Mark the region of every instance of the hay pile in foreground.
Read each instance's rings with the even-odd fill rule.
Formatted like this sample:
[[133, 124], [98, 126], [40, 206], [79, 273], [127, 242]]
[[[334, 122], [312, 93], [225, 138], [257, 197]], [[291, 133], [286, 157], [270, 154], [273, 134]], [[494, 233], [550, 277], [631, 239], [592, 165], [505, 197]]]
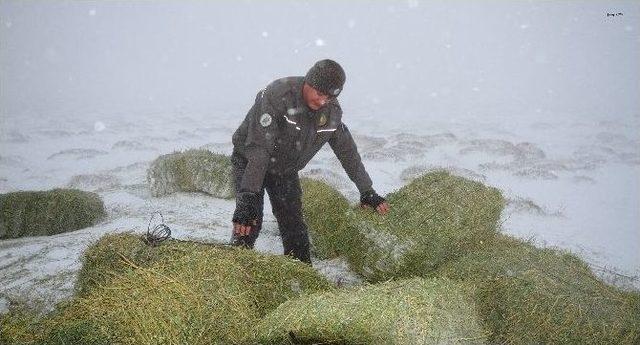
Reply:
[[315, 251], [321, 257], [345, 256], [353, 269], [371, 281], [379, 281], [394, 278], [426, 275], [444, 262], [460, 256], [496, 236], [500, 214], [504, 206], [504, 199], [497, 189], [442, 171], [437, 171], [421, 176], [397, 191], [386, 196], [393, 211], [383, 217], [371, 211], [358, 208], [347, 208], [348, 204], [338, 192], [322, 182], [303, 180], [303, 207], [305, 219], [308, 223]]
[[438, 270], [437, 275], [446, 277], [477, 286], [476, 301], [487, 328], [492, 330], [493, 334], [490, 340], [496, 343], [521, 344], [640, 344], [640, 295], [636, 292], [624, 292], [597, 279], [585, 263], [571, 254], [553, 249], [541, 249], [507, 236], [499, 236], [483, 249], [470, 253], [456, 261], [448, 263]]
[[[106, 236], [88, 252], [87, 263], [80, 276], [80, 294], [33, 327], [33, 332], [38, 333], [37, 340], [31, 343], [66, 344], [76, 343], [107, 344], [240, 344], [251, 340], [253, 328], [260, 318], [286, 300], [308, 293], [332, 289], [332, 285], [308, 266], [285, 256], [264, 255], [250, 250], [169, 240], [158, 247], [148, 247], [133, 235]], [[13, 339], [12, 343], [19, 343], [24, 339]]]
[[49, 191], [24, 191], [0, 194], [0, 239], [34, 236], [51, 235], [77, 230], [94, 225], [106, 215], [104, 205], [101, 199], [97, 194], [74, 189], [54, 189]]
[[160, 156], [151, 165], [147, 173], [147, 179], [153, 196], [162, 196], [177, 192], [203, 192], [215, 197], [228, 199], [234, 197], [235, 193], [232, 175], [232, 165], [229, 157], [221, 154], [216, 154], [204, 149], [194, 149], [181, 152], [177, 152]]
[[415, 278], [329, 292], [321, 292], [285, 302], [261, 321], [258, 327], [258, 343], [263, 344], [452, 344], [483, 344], [486, 336], [481, 327], [472, 299], [472, 293], [469, 288], [446, 279], [430, 279]]

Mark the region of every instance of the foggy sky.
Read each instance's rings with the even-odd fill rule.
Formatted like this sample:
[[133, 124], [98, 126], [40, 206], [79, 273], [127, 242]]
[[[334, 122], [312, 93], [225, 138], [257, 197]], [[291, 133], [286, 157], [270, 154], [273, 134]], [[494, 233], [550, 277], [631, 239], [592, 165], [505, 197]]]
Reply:
[[348, 74], [342, 98], [344, 109], [379, 116], [464, 116], [470, 113], [500, 113], [506, 117], [545, 114], [579, 113], [600, 118], [613, 117], [639, 121], [640, 67], [639, 2], [555, 1], [526, 2], [522, 1], [425, 2], [413, 1], [383, 1], [319, 2], [255, 1], [251, 2], [197, 1], [124, 1], [2, 1], [0, 5], [0, 115], [3, 120], [12, 116], [55, 116], [62, 113], [86, 116], [114, 111], [133, 112], [137, 110], [246, 112], [257, 90], [276, 77], [304, 74], [314, 61], [329, 57], [341, 62]]

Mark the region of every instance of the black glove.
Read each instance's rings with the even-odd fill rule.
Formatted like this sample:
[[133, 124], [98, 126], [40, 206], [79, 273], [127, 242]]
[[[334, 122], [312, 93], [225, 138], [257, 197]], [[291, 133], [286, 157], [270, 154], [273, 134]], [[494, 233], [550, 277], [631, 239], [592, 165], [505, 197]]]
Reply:
[[386, 199], [378, 195], [374, 190], [370, 190], [363, 193], [361, 195], [360, 201], [362, 205], [366, 205], [370, 206], [374, 209], [376, 209], [381, 203], [386, 202]]
[[255, 222], [258, 218], [258, 210], [259, 198], [257, 194], [248, 192], [241, 192], [236, 195], [236, 208], [232, 220], [234, 223], [238, 223], [242, 225], [247, 225], [251, 226], [256, 225]]

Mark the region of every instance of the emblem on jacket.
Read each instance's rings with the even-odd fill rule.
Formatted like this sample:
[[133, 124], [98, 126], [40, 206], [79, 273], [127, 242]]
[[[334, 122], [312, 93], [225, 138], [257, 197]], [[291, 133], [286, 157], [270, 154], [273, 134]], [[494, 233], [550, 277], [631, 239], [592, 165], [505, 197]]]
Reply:
[[272, 121], [272, 118], [270, 114], [266, 113], [264, 113], [260, 118], [259, 123], [264, 127], [266, 127], [270, 125]]
[[317, 122], [317, 125], [320, 127], [322, 127], [326, 125], [328, 118], [326, 114], [324, 113], [322, 113], [319, 118]]

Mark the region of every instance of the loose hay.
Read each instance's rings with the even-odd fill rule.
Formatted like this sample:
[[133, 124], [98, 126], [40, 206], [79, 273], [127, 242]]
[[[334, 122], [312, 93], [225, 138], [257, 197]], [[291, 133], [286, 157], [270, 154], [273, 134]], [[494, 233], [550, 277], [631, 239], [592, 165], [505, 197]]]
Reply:
[[297, 299], [287, 301], [265, 317], [259, 324], [257, 330], [259, 344], [443, 344], [482, 344], [487, 334], [482, 330], [472, 299], [472, 293], [469, 288], [446, 279], [429, 279], [413, 278], [407, 280], [403, 280], [329, 292], [321, 292]]
[[585, 263], [571, 254], [553, 249], [541, 249], [506, 236], [499, 236], [483, 249], [469, 254], [440, 268], [436, 274], [478, 286], [476, 297], [479, 310], [488, 328], [493, 331], [492, 341], [497, 343], [518, 344], [640, 344], [640, 294], [633, 292], [625, 292], [604, 283], [597, 279]]
[[94, 225], [106, 215], [104, 204], [97, 194], [74, 189], [54, 189], [49, 191], [24, 191], [0, 194], [0, 239], [13, 238], [28, 236], [52, 235], [77, 230]]
[[446, 261], [458, 257], [475, 248], [496, 235], [501, 211], [504, 206], [504, 199], [497, 189], [442, 171], [438, 171], [423, 175], [387, 197], [392, 210], [384, 217], [374, 212], [357, 208], [349, 208], [343, 197], [330, 187], [320, 182], [303, 180], [303, 207], [305, 219], [308, 223], [315, 250], [322, 256], [331, 257], [342, 255], [349, 260], [351, 267], [370, 281], [378, 281], [401, 277], [420, 276], [427, 274]]
[[30, 310], [26, 309], [23, 305], [19, 306], [14, 305], [10, 307], [9, 312], [3, 315], [0, 315], [0, 344], [30, 344], [36, 341], [37, 337], [33, 334], [33, 330], [37, 325], [37, 314]]
[[213, 153], [207, 150], [193, 149], [182, 152], [177, 152], [160, 156], [152, 164], [147, 173], [147, 179], [153, 196], [162, 196], [177, 192], [201, 192], [209, 194], [215, 197], [228, 199], [234, 197], [235, 192], [232, 174], [232, 165], [229, 156]]
[[251, 250], [170, 240], [157, 247], [148, 247], [133, 235], [111, 235], [104, 238], [87, 252], [84, 267], [79, 278], [79, 295], [40, 322], [33, 332], [39, 332], [38, 341], [50, 344], [89, 343], [148, 344], [241, 344], [251, 339], [253, 328], [259, 319], [285, 301], [308, 293], [332, 289], [332, 285], [308, 266], [285, 256], [263, 255]]

